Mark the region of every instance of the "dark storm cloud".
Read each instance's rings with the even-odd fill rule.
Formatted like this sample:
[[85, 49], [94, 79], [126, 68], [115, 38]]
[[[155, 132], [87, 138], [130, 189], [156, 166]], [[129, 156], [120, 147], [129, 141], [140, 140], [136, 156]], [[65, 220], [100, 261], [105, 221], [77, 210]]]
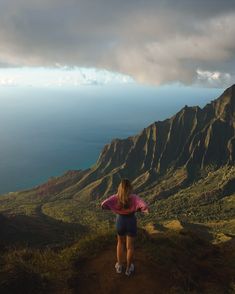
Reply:
[[103, 68], [122, 72], [130, 75], [140, 82], [158, 84], [175, 81], [179, 81], [189, 84], [195, 81], [216, 86], [232, 83], [234, 78], [235, 26], [235, 1], [200, 0], [196, 1], [190, 0], [141, 1], [135, 0], [118, 1], [110, 0], [66, 0], [40, 0], [0, 0], [0, 66], [53, 66], [57, 63], [73, 66], [85, 66]]

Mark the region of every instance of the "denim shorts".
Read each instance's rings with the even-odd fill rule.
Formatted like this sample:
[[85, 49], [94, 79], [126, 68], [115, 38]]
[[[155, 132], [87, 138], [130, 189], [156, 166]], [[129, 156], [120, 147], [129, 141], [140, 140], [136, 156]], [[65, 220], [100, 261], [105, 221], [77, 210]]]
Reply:
[[121, 236], [127, 235], [133, 237], [135, 237], [137, 234], [137, 220], [135, 215], [134, 213], [130, 215], [125, 215], [117, 214], [116, 219], [116, 224], [117, 234]]

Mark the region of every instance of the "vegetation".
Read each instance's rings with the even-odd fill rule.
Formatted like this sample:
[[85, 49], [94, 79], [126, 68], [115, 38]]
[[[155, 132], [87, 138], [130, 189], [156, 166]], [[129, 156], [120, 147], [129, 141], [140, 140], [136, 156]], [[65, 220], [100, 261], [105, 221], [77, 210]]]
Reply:
[[[157, 264], [158, 269], [168, 280], [168, 285], [171, 293], [230, 293], [234, 290], [235, 258], [234, 250], [229, 250], [229, 241], [219, 243], [215, 245], [210, 242], [209, 238], [174, 221], [175, 222], [163, 222], [157, 226], [157, 233], [151, 232], [149, 228], [145, 230], [139, 228], [139, 232], [136, 243], [139, 247], [143, 248], [146, 254], [146, 263], [150, 262]], [[114, 227], [110, 228], [96, 234], [89, 235], [68, 246], [57, 248], [47, 248], [35, 249], [28, 247], [20, 248], [8, 247], [1, 251], [0, 289], [1, 293], [78, 293], [81, 280], [84, 274], [84, 270], [87, 260], [96, 258], [100, 253], [110, 246], [115, 250], [115, 240]]]
[[[177, 218], [192, 221], [204, 222], [211, 221], [227, 220], [235, 218], [235, 181], [234, 183], [235, 175], [235, 167], [224, 166], [224, 167], [208, 173], [208, 174], [191, 185], [179, 191], [170, 197], [167, 198], [160, 201], [156, 201], [153, 205], [153, 213], [157, 219], [164, 219]], [[226, 188], [231, 181], [232, 193], [228, 195]]]
[[100, 232], [98, 234], [90, 236], [89, 235], [70, 246], [57, 248], [42, 248], [38, 249], [27, 247], [9, 247], [2, 250], [0, 262], [1, 263], [0, 278], [0, 293], [69, 293], [70, 284], [79, 274], [79, 270], [80, 262], [89, 255], [92, 256], [104, 249], [110, 242], [113, 236], [113, 232], [106, 231], [105, 234]]
[[[110, 211], [102, 211], [100, 207], [101, 199], [88, 202], [75, 199], [64, 194], [59, 196], [51, 195], [39, 198], [35, 196], [35, 190], [15, 193], [5, 196], [0, 200], [2, 215], [0, 215], [1, 231], [1, 237], [0, 248], [1, 252], [0, 293], [77, 293], [84, 275], [84, 268], [88, 259], [95, 258], [110, 245], [115, 251], [115, 234], [114, 223], [115, 217]], [[234, 286], [235, 266], [235, 255], [232, 241], [235, 235], [235, 222], [234, 218], [235, 198], [234, 193], [227, 195], [228, 182], [235, 177], [235, 167], [225, 166], [219, 169], [207, 171], [201, 178], [170, 196], [155, 201], [150, 206], [151, 214], [147, 215], [137, 214], [139, 229], [137, 244], [143, 248], [150, 261], [158, 265], [160, 271], [170, 277], [169, 281], [170, 293], [231, 293], [235, 290]], [[176, 183], [177, 171], [174, 176], [166, 175], [160, 180], [156, 189], [159, 191], [159, 186], [169, 187]], [[152, 196], [145, 192], [145, 201], [150, 201]]]
[[[102, 211], [100, 204], [103, 199], [116, 191], [121, 177], [130, 177], [134, 187], [134, 191], [147, 201], [151, 210], [149, 215], [137, 214], [140, 230], [138, 241], [163, 272], [172, 277], [169, 281], [170, 293], [233, 293], [235, 270], [234, 242], [235, 232], [235, 180], [233, 123], [234, 119], [234, 87], [203, 109], [192, 107], [184, 108], [171, 118], [151, 125], [138, 135], [120, 140], [114, 140], [105, 146], [96, 164], [89, 169], [68, 171], [58, 177], [52, 177], [46, 183], [28, 190], [8, 193], [0, 196], [0, 293], [77, 293], [84, 263], [111, 244], [114, 246], [114, 227], [115, 217], [110, 211]], [[224, 116], [223, 111], [225, 107], [230, 110], [228, 116]]]

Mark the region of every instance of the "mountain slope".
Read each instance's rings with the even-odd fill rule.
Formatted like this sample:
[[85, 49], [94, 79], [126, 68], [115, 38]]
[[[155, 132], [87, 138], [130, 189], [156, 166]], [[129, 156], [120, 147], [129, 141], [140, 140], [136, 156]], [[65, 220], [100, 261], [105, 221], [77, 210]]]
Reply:
[[[7, 216], [11, 216], [10, 224], [16, 224], [18, 215], [28, 216], [19, 220], [33, 232], [38, 224], [44, 223], [48, 229], [55, 227], [52, 236], [55, 236], [61, 221], [72, 224], [80, 224], [71, 231], [71, 236], [77, 236], [79, 231], [83, 232], [101, 230], [106, 229], [113, 220], [113, 216], [104, 214], [100, 210], [100, 200], [115, 192], [122, 177], [129, 177], [132, 181], [135, 191], [149, 203], [152, 213], [145, 221], [146, 223], [155, 219], [187, 218], [194, 221], [228, 220], [235, 218], [235, 168], [234, 164], [235, 156], [235, 85], [226, 90], [220, 97], [208, 104], [202, 110], [199, 106], [190, 107], [186, 106], [169, 119], [152, 123], [139, 134], [123, 139], [115, 139], [105, 145], [95, 165], [88, 169], [66, 171], [62, 176], [50, 178], [46, 183], [27, 190], [7, 194], [0, 196], [0, 212]], [[63, 236], [66, 226], [59, 231]]]
[[169, 171], [175, 172], [179, 170], [181, 175], [184, 170], [184, 176], [182, 182], [186, 185], [194, 180], [198, 171], [212, 165], [216, 168], [226, 165], [233, 165], [235, 160], [235, 84], [225, 91], [220, 97], [208, 104], [202, 110], [199, 106], [190, 107], [186, 106], [173, 116], [163, 121], [158, 121], [153, 123], [143, 130], [140, 134], [123, 139], [114, 139], [110, 143], [105, 145], [95, 165], [91, 168], [83, 172], [83, 176], [75, 183], [63, 189], [67, 193], [73, 193], [75, 198], [88, 199], [95, 199], [113, 192], [121, 177], [129, 177], [133, 182], [138, 191], [145, 190], [149, 187], [157, 183], [157, 181]]
[[[125, 286], [132, 293], [154, 292], [161, 293], [233, 293], [235, 288], [234, 274], [235, 216], [235, 138], [234, 134], [235, 86], [231, 86], [217, 99], [208, 104], [203, 108], [186, 106], [168, 120], [154, 122], [139, 134], [125, 139], [115, 139], [109, 144], [105, 145], [95, 165], [85, 170], [71, 170], [58, 177], [52, 177], [45, 183], [27, 190], [5, 194], [0, 196], [0, 264], [0, 293], [91, 293], [95, 291], [107, 293], [122, 293]], [[101, 199], [116, 191], [120, 178], [125, 176], [132, 180], [135, 191], [149, 203], [151, 213], [145, 217], [137, 213], [139, 231], [137, 239], [136, 256], [136, 274], [128, 280], [123, 275], [118, 278], [113, 270], [115, 259], [116, 239], [114, 225], [115, 216], [108, 211], [102, 211], [100, 205]]]

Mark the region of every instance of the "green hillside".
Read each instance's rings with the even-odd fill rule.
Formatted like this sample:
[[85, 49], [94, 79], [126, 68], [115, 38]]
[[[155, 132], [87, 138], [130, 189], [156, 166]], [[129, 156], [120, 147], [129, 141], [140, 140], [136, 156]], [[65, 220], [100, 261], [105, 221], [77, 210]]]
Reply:
[[[115, 260], [115, 256], [105, 256], [105, 248], [109, 248], [110, 252], [115, 252], [115, 215], [108, 211], [101, 210], [101, 201], [116, 191], [121, 178], [125, 176], [131, 179], [135, 192], [145, 199], [150, 208], [150, 213], [146, 216], [137, 213], [139, 228], [138, 245], [140, 249], [140, 260], [148, 256], [156, 273], [163, 272], [162, 277], [158, 282], [158, 293], [185, 293], [234, 293], [235, 261], [234, 251], [235, 225], [235, 139], [235, 86], [231, 86], [219, 97], [203, 108], [186, 106], [170, 119], [153, 123], [135, 136], [120, 140], [116, 139], [109, 144], [105, 145], [95, 165], [86, 170], [70, 170], [57, 177], [52, 177], [41, 185], [26, 190], [8, 193], [0, 196], [0, 250], [1, 254], [0, 293], [57, 293], [85, 293], [84, 288], [90, 289], [87, 282], [86, 267], [97, 272], [96, 259], [102, 253], [107, 260]], [[136, 276], [136, 283], [141, 283], [141, 279], [152, 280], [150, 272], [148, 276]], [[162, 287], [168, 278], [168, 272], [173, 277], [167, 288]], [[105, 278], [97, 273], [94, 282], [100, 287], [97, 279]], [[108, 262], [103, 269], [112, 266]]]

